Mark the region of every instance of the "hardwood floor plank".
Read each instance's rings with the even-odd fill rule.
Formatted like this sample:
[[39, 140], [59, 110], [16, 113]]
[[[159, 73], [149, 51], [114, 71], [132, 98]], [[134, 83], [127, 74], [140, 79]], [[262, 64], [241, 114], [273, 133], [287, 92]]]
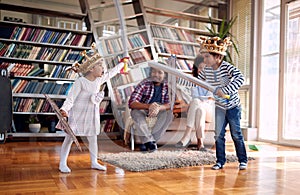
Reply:
[[[230, 194], [297, 194], [299, 188], [298, 179], [300, 171], [300, 148], [275, 145], [258, 142], [253, 142], [260, 147], [259, 151], [255, 152], [248, 150], [248, 155], [256, 159], [249, 161], [247, 170], [243, 171], [238, 171], [238, 163], [227, 163], [222, 170], [215, 171], [211, 169], [211, 165], [159, 170], [144, 172], [130, 172], [103, 162], [98, 161], [107, 167], [107, 171], [101, 171], [90, 169], [90, 162], [89, 153], [85, 143], [81, 143], [85, 151], [79, 152], [76, 147], [72, 147], [68, 160], [68, 164], [72, 171], [69, 175], [58, 172], [59, 156], [61, 141], [44, 141], [30, 140], [21, 142], [15, 141], [11, 141], [0, 145], [0, 152], [1, 156], [0, 165], [0, 194], [102, 194], [198, 194], [215, 194], [219, 195]], [[105, 153], [131, 151], [127, 148], [122, 147], [120, 143], [115, 143], [109, 140], [99, 141], [99, 153]], [[227, 153], [234, 153], [234, 148], [232, 143], [228, 143], [226, 146]]]

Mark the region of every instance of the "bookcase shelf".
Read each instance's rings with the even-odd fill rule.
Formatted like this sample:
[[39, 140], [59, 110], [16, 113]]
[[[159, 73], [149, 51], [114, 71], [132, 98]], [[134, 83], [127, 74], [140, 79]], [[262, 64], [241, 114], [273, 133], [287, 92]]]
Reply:
[[63, 78], [59, 78], [45, 77], [40, 77], [36, 76], [38, 77], [30, 76], [13, 76], [15, 75], [11, 76], [11, 78], [15, 79], [34, 80], [43, 80], [58, 81], [63, 81], [70, 82], [74, 82], [74, 79]]
[[[94, 23], [95, 27], [98, 27], [103, 26], [109, 24], [114, 24], [119, 22], [119, 18], [115, 18], [115, 19], [108, 20], [106, 21], [96, 22]], [[137, 14], [129, 16], [124, 17], [124, 19], [125, 21], [134, 20], [138, 18], [139, 17], [143, 17], [143, 14], [141, 13], [139, 14]]]
[[145, 9], [147, 13], [164, 16], [172, 18], [182, 19], [196, 21], [198, 22], [211, 23], [218, 25], [222, 22], [222, 19], [214, 18], [211, 19], [211, 20], [207, 17], [200, 16], [196, 14], [194, 14], [183, 12], [177, 11], [173, 11], [166, 9], [157, 8], [146, 6], [145, 5]]
[[[15, 114], [18, 115], [16, 114], [23, 115], [34, 115], [38, 113], [35, 112], [13, 112], [13, 114]], [[43, 113], [39, 113], [39, 115], [56, 116], [55, 115], [55, 113], [51, 112], [45, 112]]]
[[[95, 19], [95, 28], [100, 29], [95, 31], [99, 34], [94, 34], [98, 49], [104, 56], [109, 68], [115, 66], [117, 59], [123, 57], [127, 51], [132, 60], [131, 52], [143, 49], [148, 52], [146, 56], [144, 53], [145, 58], [139, 62], [131, 60], [129, 64], [130, 70], [127, 75], [120, 75], [111, 79], [109, 87], [114, 105], [114, 114], [117, 118], [121, 118], [126, 106], [127, 100], [135, 86], [142, 78], [137, 78], [136, 75], [143, 75], [140, 70], [144, 67], [147, 67], [147, 61], [152, 60], [166, 61], [172, 55], [176, 54], [176, 68], [190, 75], [192, 68], [194, 59], [199, 51], [200, 47], [196, 40], [197, 36], [202, 35], [210, 36], [210, 34], [206, 29], [207, 26], [214, 25], [217, 30], [223, 19], [227, 17], [227, 2], [223, 1], [205, 1], [198, 3], [193, 1], [167, 0], [153, 3], [149, 1], [139, 0], [132, 0], [130, 1], [120, 1], [120, 6], [123, 11], [130, 13], [122, 18], [116, 19], [115, 15], [105, 20], [100, 17]], [[141, 34], [146, 37], [148, 43], [132, 48], [124, 48], [124, 36], [118, 33], [124, 33], [127, 44], [130, 35]], [[96, 5], [91, 5], [92, 11], [99, 10], [98, 15], [102, 16], [106, 16], [107, 12], [103, 9], [107, 6], [112, 13], [112, 8], [119, 6], [111, 3]], [[114, 27], [113, 35], [107, 36], [103, 33], [103, 29], [110, 29], [105, 27]], [[107, 51], [110, 49], [105, 48], [105, 43], [118, 45], [119, 49]], [[126, 25], [127, 31], [123, 32], [121, 28], [122, 22]], [[166, 7], [169, 5], [170, 9], [159, 8], [160, 4]], [[122, 126], [124, 121], [120, 120], [117, 122]], [[134, 79], [130, 78], [130, 74], [135, 75]], [[129, 10], [128, 6], [132, 6], [133, 10]], [[172, 5], [178, 2], [177, 6]]]
[[[24, 124], [30, 115], [37, 115], [42, 122], [42, 126], [48, 126], [48, 118], [57, 120], [55, 114], [45, 98], [44, 94], [48, 94], [57, 104], [59, 108], [65, 99], [68, 92], [78, 75], [67, 70], [74, 62], [81, 60], [80, 52], [84, 50], [88, 50], [94, 38], [91, 26], [89, 24], [89, 16], [85, 9], [86, 0], [79, 0], [78, 7], [82, 12], [74, 12], [52, 10], [41, 8], [43, 2], [35, 3], [38, 7], [32, 7], [14, 4], [4, 3], [0, 2], [0, 12], [5, 11], [1, 14], [0, 23], [1, 30], [0, 35], [0, 68], [4, 68], [9, 70], [13, 93], [13, 111], [15, 126], [13, 136], [34, 137], [35, 134], [26, 132], [28, 127]], [[4, 21], [6, 13], [10, 18], [15, 12], [17, 16], [23, 17], [26, 22]], [[71, 21], [77, 24], [74, 29], [58, 26], [58, 21]], [[37, 135], [41, 137], [64, 135], [56, 133], [38, 133]], [[44, 17], [52, 21], [50, 27], [48, 22], [43, 20]], [[108, 97], [105, 101], [110, 101]]]
[[22, 41], [7, 39], [0, 38], [0, 42], [14, 43], [18, 44], [33, 45], [38, 46], [42, 46], [54, 48], [64, 48], [71, 49], [86, 50], [91, 48], [89, 47], [74, 46], [70, 45], [63, 45], [47, 43], [34, 42], [30, 41]]
[[[127, 97], [131, 92], [136, 84], [144, 78], [147, 77], [147, 71], [142, 70], [148, 66], [147, 61], [154, 59], [154, 47], [153, 47], [151, 34], [149, 34], [149, 27], [146, 20], [142, 1], [138, 0], [126, 0], [124, 1], [119, 1], [116, 6], [114, 2], [106, 2], [103, 4], [96, 4], [92, 1], [88, 2], [92, 4], [89, 7], [93, 21], [91, 25], [93, 27], [94, 37], [96, 41], [98, 50], [104, 57], [108, 69], [112, 68], [117, 65], [121, 58], [129, 56], [129, 70], [128, 74], [121, 74], [114, 77], [107, 83], [112, 101], [112, 109], [119, 126], [123, 129], [125, 121], [124, 122], [122, 116]], [[124, 14], [122, 18], [118, 15], [118, 6]], [[107, 37], [104, 33], [110, 34]], [[110, 29], [109, 33], [106, 32]], [[110, 17], [105, 17], [109, 15]]]
[[88, 16], [84, 13], [71, 13], [59, 11], [52, 10], [39, 8], [24, 6], [20, 5], [10, 4], [0, 2], [0, 6], [2, 10], [6, 10], [10, 11], [35, 14], [39, 14], [52, 17], [56, 17], [69, 18], [79, 20], [81, 20]]

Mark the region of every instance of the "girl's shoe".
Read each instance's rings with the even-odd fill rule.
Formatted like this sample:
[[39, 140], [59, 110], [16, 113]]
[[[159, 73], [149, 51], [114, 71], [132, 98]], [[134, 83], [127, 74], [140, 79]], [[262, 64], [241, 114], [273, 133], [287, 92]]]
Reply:
[[175, 145], [176, 148], [186, 148], [191, 144], [191, 140], [190, 139], [186, 145], [183, 145], [182, 141], [180, 141], [177, 143]]

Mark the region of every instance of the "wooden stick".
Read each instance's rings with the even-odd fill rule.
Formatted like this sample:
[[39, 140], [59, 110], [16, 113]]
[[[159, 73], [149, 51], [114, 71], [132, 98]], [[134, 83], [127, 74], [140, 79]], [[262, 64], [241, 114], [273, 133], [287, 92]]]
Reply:
[[76, 137], [76, 136], [70, 127], [65, 117], [61, 116], [63, 115], [61, 114], [59, 109], [55, 102], [46, 94], [43, 95], [47, 98], [46, 99], [49, 103], [53, 109], [54, 111], [61, 123], [64, 128], [64, 130], [67, 134], [71, 136], [77, 147], [81, 152], [82, 150], [82, 149], [77, 138]]

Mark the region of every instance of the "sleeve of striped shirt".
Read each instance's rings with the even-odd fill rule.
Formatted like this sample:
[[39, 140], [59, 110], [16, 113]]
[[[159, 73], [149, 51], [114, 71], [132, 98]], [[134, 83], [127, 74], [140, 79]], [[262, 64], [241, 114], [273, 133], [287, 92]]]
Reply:
[[244, 77], [240, 70], [234, 66], [230, 64], [228, 64], [227, 67], [228, 74], [230, 78], [231, 82], [229, 84], [224, 87], [222, 87], [222, 91], [226, 94], [232, 94], [237, 92], [239, 88], [243, 85], [244, 81]]

